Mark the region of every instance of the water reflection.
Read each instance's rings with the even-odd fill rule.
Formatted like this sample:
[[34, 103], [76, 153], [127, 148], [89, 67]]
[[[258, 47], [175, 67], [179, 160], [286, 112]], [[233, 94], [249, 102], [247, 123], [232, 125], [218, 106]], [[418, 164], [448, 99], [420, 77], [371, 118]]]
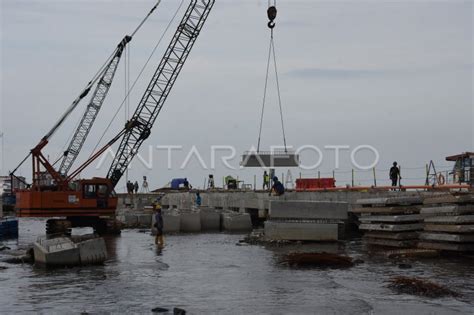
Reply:
[[[289, 247], [267, 246], [235, 246], [242, 235], [209, 234], [168, 236], [164, 249], [158, 249], [151, 234], [132, 230], [124, 230], [121, 236], [109, 236], [105, 238], [109, 256], [104, 266], [77, 267], [65, 269], [41, 269], [26, 265], [8, 265], [6, 270], [0, 270], [0, 313], [28, 312], [55, 313], [87, 312], [94, 313], [148, 313], [152, 308], [161, 307], [167, 308], [180, 307], [194, 313], [401, 313], [443, 313], [457, 311], [463, 313], [471, 313], [474, 299], [474, 267], [471, 260], [441, 258], [406, 262], [412, 265], [412, 269], [400, 270], [397, 263], [366, 253], [359, 242], [350, 242], [339, 244], [299, 244]], [[464, 294], [462, 299], [447, 298], [440, 301], [396, 294], [386, 287], [386, 280], [395, 275], [430, 277]], [[314, 268], [296, 269], [279, 265], [279, 257], [291, 251], [315, 251], [347, 254], [354, 257], [359, 257], [366, 262], [349, 269], [322, 269]], [[26, 246], [44, 231], [44, 222], [29, 219], [20, 221], [20, 238], [8, 244], [18, 247]]]

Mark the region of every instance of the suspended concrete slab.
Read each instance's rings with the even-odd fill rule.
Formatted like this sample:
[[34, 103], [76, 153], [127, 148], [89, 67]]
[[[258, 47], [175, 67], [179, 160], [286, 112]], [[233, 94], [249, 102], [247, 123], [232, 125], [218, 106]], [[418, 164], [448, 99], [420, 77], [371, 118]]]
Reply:
[[294, 153], [288, 152], [245, 152], [242, 156], [241, 166], [246, 167], [263, 167], [267, 168], [282, 167], [299, 167], [299, 155]]

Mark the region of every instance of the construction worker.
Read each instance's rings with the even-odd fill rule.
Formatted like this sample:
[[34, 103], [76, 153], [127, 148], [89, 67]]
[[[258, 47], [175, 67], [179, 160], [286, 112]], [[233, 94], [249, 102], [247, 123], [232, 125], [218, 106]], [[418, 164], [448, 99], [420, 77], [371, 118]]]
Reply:
[[398, 162], [393, 162], [393, 166], [390, 168], [389, 175], [390, 179], [392, 182], [392, 186], [395, 187], [399, 184], [398, 183], [399, 179], [401, 179], [399, 166], [398, 168], [397, 163]]
[[264, 171], [263, 178], [263, 190], [267, 190], [271, 187], [269, 187], [270, 178], [267, 172], [268, 171]]
[[133, 185], [129, 179], [126, 184], [127, 192], [129, 194], [133, 194]]
[[135, 181], [134, 186], [134, 190], [135, 194], [137, 194], [139, 189], [139, 185], [137, 181]]
[[272, 188], [271, 193], [273, 192], [273, 195], [278, 196], [284, 195], [285, 189], [283, 185], [278, 179], [276, 176], [274, 177], [273, 178], [273, 184]]
[[154, 226], [157, 230], [156, 236], [155, 239], [155, 243], [159, 248], [163, 248], [164, 244], [163, 231], [163, 224], [164, 224], [162, 215], [161, 210], [161, 205], [157, 204], [155, 206], [155, 222]]
[[196, 192], [196, 198], [195, 202], [197, 207], [200, 207], [202, 202], [202, 200], [199, 192]]

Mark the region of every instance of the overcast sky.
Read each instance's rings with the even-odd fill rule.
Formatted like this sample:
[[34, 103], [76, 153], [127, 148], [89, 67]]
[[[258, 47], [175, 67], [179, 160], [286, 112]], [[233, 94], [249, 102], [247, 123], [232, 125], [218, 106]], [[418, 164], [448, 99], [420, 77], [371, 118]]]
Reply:
[[[279, 0], [275, 36], [287, 142], [295, 148], [310, 144], [321, 148], [324, 158], [319, 168], [314, 170], [292, 169], [293, 176], [316, 176], [318, 170], [325, 174], [334, 170], [334, 151], [323, 149], [328, 145], [348, 145], [350, 149], [341, 152], [340, 174], [335, 177], [341, 185], [351, 176], [350, 151], [360, 145], [372, 145], [380, 154], [377, 175], [380, 183], [389, 183], [386, 170], [395, 159], [401, 164], [407, 182], [423, 184], [423, 166], [432, 159], [441, 170], [450, 165], [444, 157], [474, 149], [473, 76], [473, 1], [351, 1]], [[150, 171], [142, 163], [133, 163], [129, 176], [133, 181], [147, 175], [153, 188], [163, 186], [175, 177], [188, 177], [195, 186], [202, 186], [207, 174], [214, 173], [219, 184], [223, 175], [234, 175], [252, 184], [254, 173], [261, 177], [261, 169], [229, 170], [217, 161], [215, 170], [204, 170], [195, 157], [184, 171], [179, 169], [193, 145], [197, 147], [206, 165], [210, 166], [211, 145], [230, 145], [235, 147], [238, 155], [256, 145], [264, 83], [269, 34], [266, 15], [267, 1], [218, 0], [142, 151], [142, 155], [148, 160], [148, 146], [152, 147], [153, 167]], [[156, 1], [35, 1], [1, 0], [1, 74], [0, 133], [4, 131], [4, 148], [3, 175], [14, 167], [53, 125], [124, 36], [133, 30]], [[179, 5], [179, 0], [164, 0], [130, 44], [131, 78], [135, 78]], [[124, 68], [121, 64], [109, 95], [80, 157], [82, 161], [88, 156], [124, 97]], [[270, 79], [262, 136], [263, 149], [282, 144], [280, 121], [273, 75]], [[177, 18], [131, 95], [130, 106], [133, 112], [187, 5], [186, 0]], [[61, 153], [84, 107], [80, 107], [77, 113], [64, 125], [45, 150], [52, 160]], [[172, 152], [172, 170], [167, 170], [167, 151], [155, 149], [159, 145], [182, 145], [185, 150]], [[123, 126], [125, 115], [122, 109], [105, 138], [110, 139]], [[90, 167], [82, 176], [106, 176], [109, 160], [100, 168]], [[371, 173], [360, 171], [356, 173], [356, 184], [371, 184]], [[305, 151], [301, 158], [305, 165], [313, 165], [318, 158], [315, 153]], [[369, 165], [374, 155], [366, 151], [358, 155], [359, 164]], [[19, 173], [29, 177], [31, 163], [26, 163]], [[238, 168], [238, 156], [231, 163]], [[277, 174], [286, 173], [286, 169], [278, 169]]]

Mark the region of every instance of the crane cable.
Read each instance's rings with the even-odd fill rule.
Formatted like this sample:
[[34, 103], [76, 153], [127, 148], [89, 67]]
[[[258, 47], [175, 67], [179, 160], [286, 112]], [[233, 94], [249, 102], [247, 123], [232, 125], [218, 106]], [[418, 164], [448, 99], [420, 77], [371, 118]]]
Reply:
[[[85, 91], [89, 91], [92, 87], [103, 75], [106, 70], [107, 66], [117, 53], [120, 48], [116, 47], [114, 50], [94, 75], [87, 85], [83, 90], [81, 94], [85, 93]], [[127, 92], [130, 88], [129, 80], [130, 68], [130, 51], [129, 46], [132, 44], [129, 42], [125, 47], [124, 51], [125, 67], [125, 82], [129, 82], [125, 85], [126, 93], [125, 99], [128, 99], [128, 95]], [[71, 132], [66, 141], [61, 151], [52, 166], [55, 166], [64, 156], [64, 152], [72, 140], [73, 137], [82, 120], [82, 117], [78, 117], [77, 123], [75, 124], [75, 128], [71, 129]], [[161, 3], [161, 0], [157, 0], [155, 4], [141, 21], [131, 34], [130, 37], [133, 38], [134, 36], [158, 7]], [[129, 107], [129, 99], [128, 102], [128, 109]], [[84, 97], [89, 93], [87, 92]], [[128, 111], [126, 114], [128, 115]]]
[[265, 83], [264, 87], [264, 91], [260, 121], [258, 141], [257, 148], [257, 154], [260, 150], [261, 136], [262, 131], [264, 114], [268, 84], [269, 71], [271, 59], [273, 56], [275, 74], [277, 91], [282, 130], [284, 147], [285, 153], [287, 153], [286, 137], [284, 125], [281, 96], [277, 65], [275, 48], [274, 39], [274, 32], [273, 32], [275, 25], [274, 19], [276, 18], [277, 13], [276, 4], [276, 0], [273, 1], [273, 5], [271, 5], [272, 0], [269, 0], [268, 3], [267, 16], [268, 14], [269, 21], [267, 25], [270, 30], [270, 39], [268, 55], [267, 61]]
[[158, 47], [174, 21], [185, 0], [181, 0], [181, 1], [171, 20], [170, 21], [152, 51], [150, 55], [141, 69], [138, 75], [132, 84], [126, 95], [126, 96], [117, 109], [114, 115], [107, 126], [96, 144], [89, 157], [90, 159], [94, 154], [97, 149], [117, 116], [124, 105], [131, 92], [134, 88], [139, 79], [143, 73], [148, 64], [155, 53]]

